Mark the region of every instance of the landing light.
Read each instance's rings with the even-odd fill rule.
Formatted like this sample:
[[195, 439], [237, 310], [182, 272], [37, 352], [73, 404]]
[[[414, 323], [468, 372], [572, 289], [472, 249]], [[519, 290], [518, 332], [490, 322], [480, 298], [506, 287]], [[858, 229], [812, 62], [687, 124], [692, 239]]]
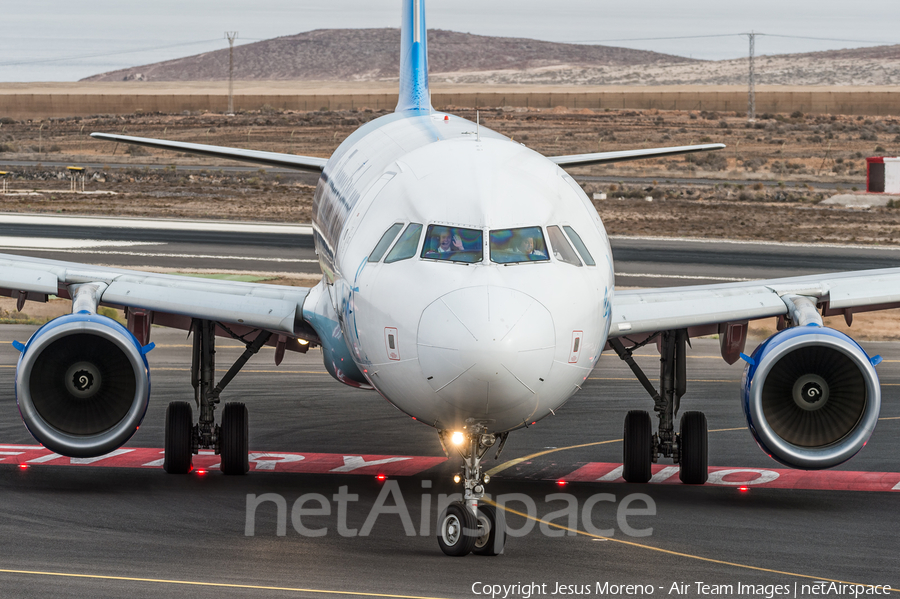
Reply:
[[454, 475], [453, 480], [455, 484], [459, 484], [461, 482], [461, 478], [459, 474], [455, 474], [457, 475]]
[[456, 431], [451, 435], [451, 440], [454, 445], [461, 445], [464, 441], [464, 436], [462, 432]]

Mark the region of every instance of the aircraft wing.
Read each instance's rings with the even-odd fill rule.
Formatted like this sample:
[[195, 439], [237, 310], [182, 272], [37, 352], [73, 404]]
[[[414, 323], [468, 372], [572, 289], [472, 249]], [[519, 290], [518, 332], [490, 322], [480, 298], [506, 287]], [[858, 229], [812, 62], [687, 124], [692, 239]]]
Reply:
[[302, 305], [310, 290], [305, 288], [257, 283], [238, 282], [144, 272], [28, 257], [0, 254], [0, 294], [24, 300], [46, 301], [49, 295], [70, 298], [69, 286], [84, 283], [101, 283], [105, 285], [99, 304], [119, 308], [148, 310], [153, 312], [153, 322], [177, 328], [189, 328], [192, 317], [233, 325], [236, 331], [263, 329], [294, 339], [317, 341], [315, 333], [301, 318]]
[[891, 268], [804, 276], [767, 280], [697, 286], [628, 290], [616, 291], [613, 299], [610, 338], [651, 333], [662, 330], [689, 328], [692, 335], [715, 334], [720, 323], [739, 322], [788, 314], [788, 303], [783, 300], [788, 296], [804, 296], [812, 299], [822, 308], [824, 316], [843, 315], [850, 322], [853, 313], [900, 307], [900, 268]]
[[95, 132], [90, 135], [96, 139], [182, 152], [207, 156], [248, 162], [265, 165], [306, 171], [321, 172], [327, 162], [326, 158], [313, 157], [262, 151], [241, 149], [211, 145], [172, 141]]
[[656, 158], [698, 152], [717, 150], [726, 148], [724, 144], [717, 143], [713, 144], [707, 144], [661, 148], [642, 149], [560, 156], [548, 157], [548, 159], [563, 167], [572, 166], [586, 166], [600, 164], [605, 164], [632, 160]]

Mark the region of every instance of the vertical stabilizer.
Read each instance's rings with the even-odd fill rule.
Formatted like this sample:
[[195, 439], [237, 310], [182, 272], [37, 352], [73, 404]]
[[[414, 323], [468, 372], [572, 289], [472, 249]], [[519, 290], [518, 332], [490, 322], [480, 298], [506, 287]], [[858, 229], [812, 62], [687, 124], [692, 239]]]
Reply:
[[427, 51], [427, 32], [425, 20], [425, 0], [403, 0], [401, 34], [401, 48], [399, 90], [399, 100], [395, 112], [414, 110], [431, 111], [430, 93], [428, 82]]

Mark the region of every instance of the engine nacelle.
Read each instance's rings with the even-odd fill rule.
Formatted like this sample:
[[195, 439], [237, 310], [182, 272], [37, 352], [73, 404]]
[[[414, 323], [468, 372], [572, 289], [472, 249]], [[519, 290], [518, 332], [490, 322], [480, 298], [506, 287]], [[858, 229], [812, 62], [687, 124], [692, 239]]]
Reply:
[[137, 430], [147, 410], [150, 390], [149, 370], [143, 349], [135, 337], [124, 327], [110, 318], [85, 312], [62, 316], [49, 322], [35, 332], [21, 351], [16, 374], [16, 394], [20, 413], [28, 429], [37, 441], [54, 452], [71, 457], [93, 457], [103, 455], [122, 446]]
[[881, 358], [870, 358], [858, 344], [845, 334], [830, 328], [811, 325], [786, 329], [770, 337], [755, 350], [745, 369], [743, 379], [742, 403], [750, 430], [760, 447], [777, 461], [795, 468], [811, 470], [833, 467], [851, 458], [863, 447], [873, 431], [879, 415], [881, 400], [879, 380], [874, 368]]

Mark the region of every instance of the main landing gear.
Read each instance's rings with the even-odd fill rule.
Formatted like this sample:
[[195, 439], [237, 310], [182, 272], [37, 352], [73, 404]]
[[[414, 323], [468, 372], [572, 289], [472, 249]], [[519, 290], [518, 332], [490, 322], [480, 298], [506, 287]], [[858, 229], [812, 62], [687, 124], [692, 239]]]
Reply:
[[[173, 474], [184, 474], [192, 471], [192, 457], [202, 449], [213, 449], [221, 459], [220, 470], [227, 475], [240, 475], [249, 472], [248, 439], [248, 412], [244, 403], [234, 402], [225, 404], [219, 426], [215, 421], [215, 411], [221, 393], [247, 362], [270, 339], [271, 333], [260, 330], [252, 340], [239, 336], [222, 324], [206, 320], [194, 320], [191, 330], [193, 335], [191, 381], [195, 394], [195, 402], [200, 412], [198, 422], [194, 423], [191, 403], [182, 401], [170, 402], [166, 415], [164, 458], [164, 471]], [[215, 385], [215, 334], [216, 326], [244, 344], [246, 349], [219, 382]]]
[[505, 520], [497, 512], [494, 506], [479, 503], [485, 496], [484, 486], [491, 478], [482, 471], [482, 460], [489, 449], [497, 445], [495, 459], [499, 457], [509, 433], [495, 434], [488, 433], [485, 424], [469, 419], [463, 432], [440, 431], [439, 435], [446, 452], [448, 443], [456, 448], [464, 460], [463, 482], [464, 486], [464, 499], [453, 503], [439, 516], [437, 538], [440, 548], [446, 555], [459, 557], [473, 553], [478, 555], [493, 556], [502, 554], [506, 539]]
[[[675, 432], [675, 418], [678, 412], [681, 398], [686, 392], [686, 346], [688, 339], [687, 330], [681, 329], [658, 333], [627, 349], [620, 339], [613, 339], [609, 342], [620, 358], [628, 364], [642, 385], [654, 400], [654, 409], [658, 417], [658, 432], [653, 435], [650, 414], [642, 410], [630, 411], [626, 416], [624, 428], [624, 451], [623, 478], [628, 482], [645, 483], [651, 480], [651, 463], [657, 462], [660, 456], [670, 458], [680, 466], [679, 478], [682, 482], [688, 484], [704, 484], [708, 479], [707, 421], [704, 413], [696, 411], [685, 411], [680, 419], [679, 432]], [[660, 392], [656, 389], [633, 359], [632, 353], [658, 337], [660, 349]]]

